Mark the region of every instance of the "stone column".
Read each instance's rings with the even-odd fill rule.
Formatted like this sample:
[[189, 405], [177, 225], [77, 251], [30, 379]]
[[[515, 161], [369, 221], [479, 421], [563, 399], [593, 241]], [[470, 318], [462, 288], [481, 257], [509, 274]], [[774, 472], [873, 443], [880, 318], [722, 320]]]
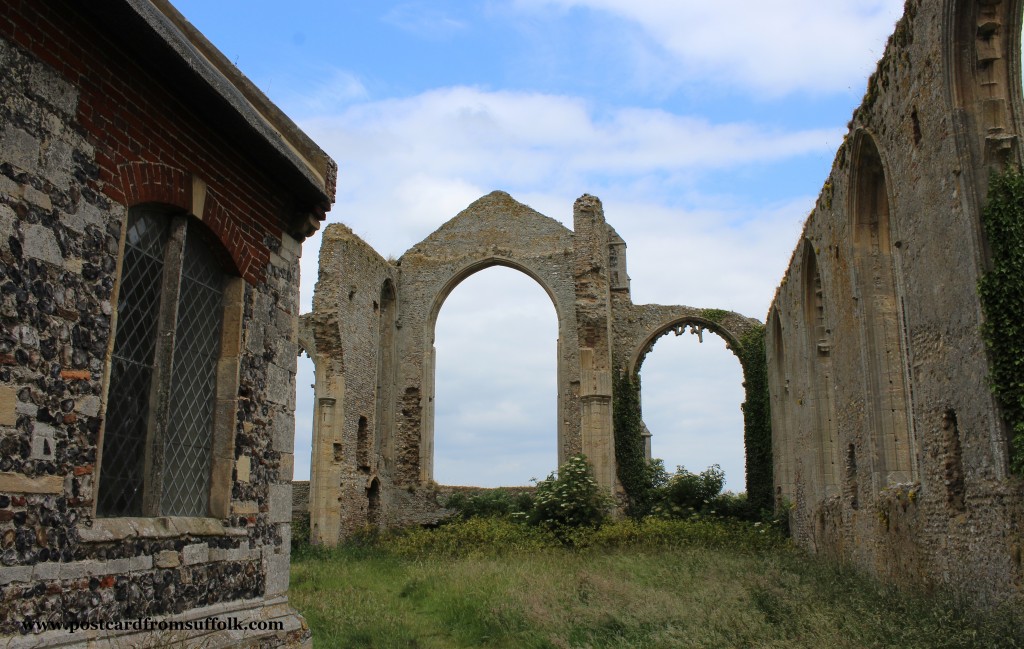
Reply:
[[608, 251], [609, 229], [604, 218], [602, 205], [596, 197], [584, 194], [574, 204], [574, 264], [573, 268], [576, 296], [575, 306], [580, 347], [580, 415], [583, 452], [592, 464], [598, 484], [610, 492], [614, 489], [616, 478], [612, 408], [611, 307]]
[[337, 313], [329, 314], [315, 314], [313, 318], [317, 352], [314, 358], [316, 378], [309, 503], [311, 539], [313, 543], [331, 546], [336, 545], [340, 537], [341, 520], [339, 501], [339, 489], [342, 478], [342, 426], [344, 410], [344, 376], [341, 369], [340, 351], [337, 347]]

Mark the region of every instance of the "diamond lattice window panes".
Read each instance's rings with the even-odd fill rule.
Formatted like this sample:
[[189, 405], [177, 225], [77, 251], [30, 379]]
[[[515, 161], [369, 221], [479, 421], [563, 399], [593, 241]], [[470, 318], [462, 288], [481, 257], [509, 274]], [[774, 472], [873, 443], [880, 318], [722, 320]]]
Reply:
[[215, 399], [227, 276], [198, 224], [184, 216], [172, 216], [159, 206], [141, 206], [129, 210], [117, 304], [115, 328], [103, 437], [97, 508], [98, 516], [207, 516], [209, 509]]

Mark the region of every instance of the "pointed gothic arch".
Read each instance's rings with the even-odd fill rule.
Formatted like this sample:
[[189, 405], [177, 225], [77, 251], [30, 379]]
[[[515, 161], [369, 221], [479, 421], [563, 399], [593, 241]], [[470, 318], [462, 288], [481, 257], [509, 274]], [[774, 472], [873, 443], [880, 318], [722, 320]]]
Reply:
[[855, 135], [851, 185], [851, 250], [856, 279], [855, 284], [863, 345], [863, 374], [868, 423], [872, 431], [874, 479], [876, 489], [910, 481], [915, 473], [913, 460], [914, 444], [909, 406], [909, 394], [904, 335], [897, 290], [897, 273], [893, 251], [895, 246], [890, 223], [890, 196], [883, 159], [871, 134], [862, 130]]
[[833, 377], [831, 355], [831, 331], [827, 323], [822, 281], [816, 253], [810, 240], [805, 239], [803, 243], [803, 311], [807, 352], [807, 398], [812, 409], [810, 438], [817, 457], [814, 463], [814, 469], [823, 494], [830, 495], [837, 492], [840, 483], [837, 434], [834, 423]]

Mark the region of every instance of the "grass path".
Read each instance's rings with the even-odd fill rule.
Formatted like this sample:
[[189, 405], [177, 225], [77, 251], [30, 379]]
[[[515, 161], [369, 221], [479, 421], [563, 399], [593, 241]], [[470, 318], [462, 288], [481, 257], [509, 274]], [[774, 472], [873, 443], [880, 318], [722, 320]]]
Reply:
[[699, 544], [664, 548], [595, 547], [583, 550], [552, 548], [522, 552], [415, 553], [406, 557], [384, 546], [299, 554], [293, 562], [290, 599], [311, 624], [316, 646], [322, 649], [351, 647], [445, 649], [477, 647], [516, 648], [802, 648], [873, 648], [914, 649], [1024, 647], [1024, 617], [1017, 608], [984, 615], [967, 613], [943, 598], [902, 594], [864, 577], [813, 560], [787, 547], [707, 547]]

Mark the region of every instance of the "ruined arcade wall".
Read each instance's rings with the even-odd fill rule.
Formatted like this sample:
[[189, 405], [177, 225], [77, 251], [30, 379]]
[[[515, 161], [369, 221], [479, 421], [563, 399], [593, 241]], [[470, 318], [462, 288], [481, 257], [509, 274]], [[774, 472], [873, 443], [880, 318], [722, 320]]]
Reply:
[[1008, 473], [1006, 432], [988, 385], [989, 364], [980, 332], [982, 315], [976, 286], [987, 262], [980, 220], [990, 171], [1020, 162], [1021, 81], [1019, 63], [1022, 3], [1010, 0], [925, 2], [910, 0], [859, 106], [769, 312], [766, 338], [773, 424], [776, 495], [780, 506], [791, 507], [793, 535], [803, 547], [843, 558], [896, 581], [949, 584], [989, 599], [1020, 593], [1024, 490], [1020, 477]]
[[387, 261], [344, 226], [329, 226], [325, 232], [313, 313], [302, 317], [315, 351], [318, 410], [314, 432], [313, 468], [310, 504], [314, 541], [330, 544], [368, 525], [383, 527], [435, 522], [444, 512], [439, 503], [445, 494], [433, 481], [434, 326], [444, 299], [465, 277], [497, 263], [515, 268], [536, 279], [551, 297], [559, 317], [559, 456], [565, 457], [580, 450], [578, 407], [573, 404], [579, 386], [575, 326], [571, 316], [574, 297], [572, 278], [563, 267], [572, 250], [572, 231], [510, 198], [499, 191], [483, 197], [395, 261]]
[[[381, 527], [433, 523], [447, 513], [442, 506], [447, 496], [462, 489], [433, 482], [434, 325], [445, 298], [465, 278], [494, 264], [514, 268], [535, 279], [552, 299], [558, 318], [558, 462], [582, 451], [590, 460], [599, 483], [611, 493], [619, 490], [612, 410], [614, 373], [631, 370], [616, 359], [640, 358], [655, 338], [697, 314], [713, 314], [716, 320], [705, 323], [734, 341], [760, 323], [735, 313], [679, 306], [631, 305], [624, 242], [606, 222], [599, 199], [585, 194], [574, 204], [572, 231], [501, 192], [494, 192], [479, 199], [393, 263], [386, 261], [344, 226], [330, 226], [325, 233], [313, 314], [302, 316], [307, 350], [315, 349], [318, 410], [314, 432], [313, 475], [310, 508], [315, 541], [329, 544], [365, 526]], [[393, 313], [381, 308], [381, 284], [393, 283], [397, 300]], [[379, 442], [360, 447], [360, 431], [377, 431]]]
[[[340, 536], [365, 527], [370, 519], [371, 496], [374, 480], [392, 483], [391, 432], [380, 436], [378, 417], [378, 386], [394, 386], [393, 371], [379, 377], [379, 344], [383, 327], [397, 328], [397, 311], [381, 307], [386, 285], [394, 287], [399, 271], [344, 225], [332, 224], [324, 230], [320, 254], [319, 278], [315, 288], [313, 313], [303, 316], [303, 327], [309, 332], [305, 337], [313, 342], [310, 352], [315, 364], [316, 380], [310, 503], [312, 540], [318, 543], [335, 544]], [[376, 489], [373, 515], [382, 521], [387, 519], [389, 495]]]

